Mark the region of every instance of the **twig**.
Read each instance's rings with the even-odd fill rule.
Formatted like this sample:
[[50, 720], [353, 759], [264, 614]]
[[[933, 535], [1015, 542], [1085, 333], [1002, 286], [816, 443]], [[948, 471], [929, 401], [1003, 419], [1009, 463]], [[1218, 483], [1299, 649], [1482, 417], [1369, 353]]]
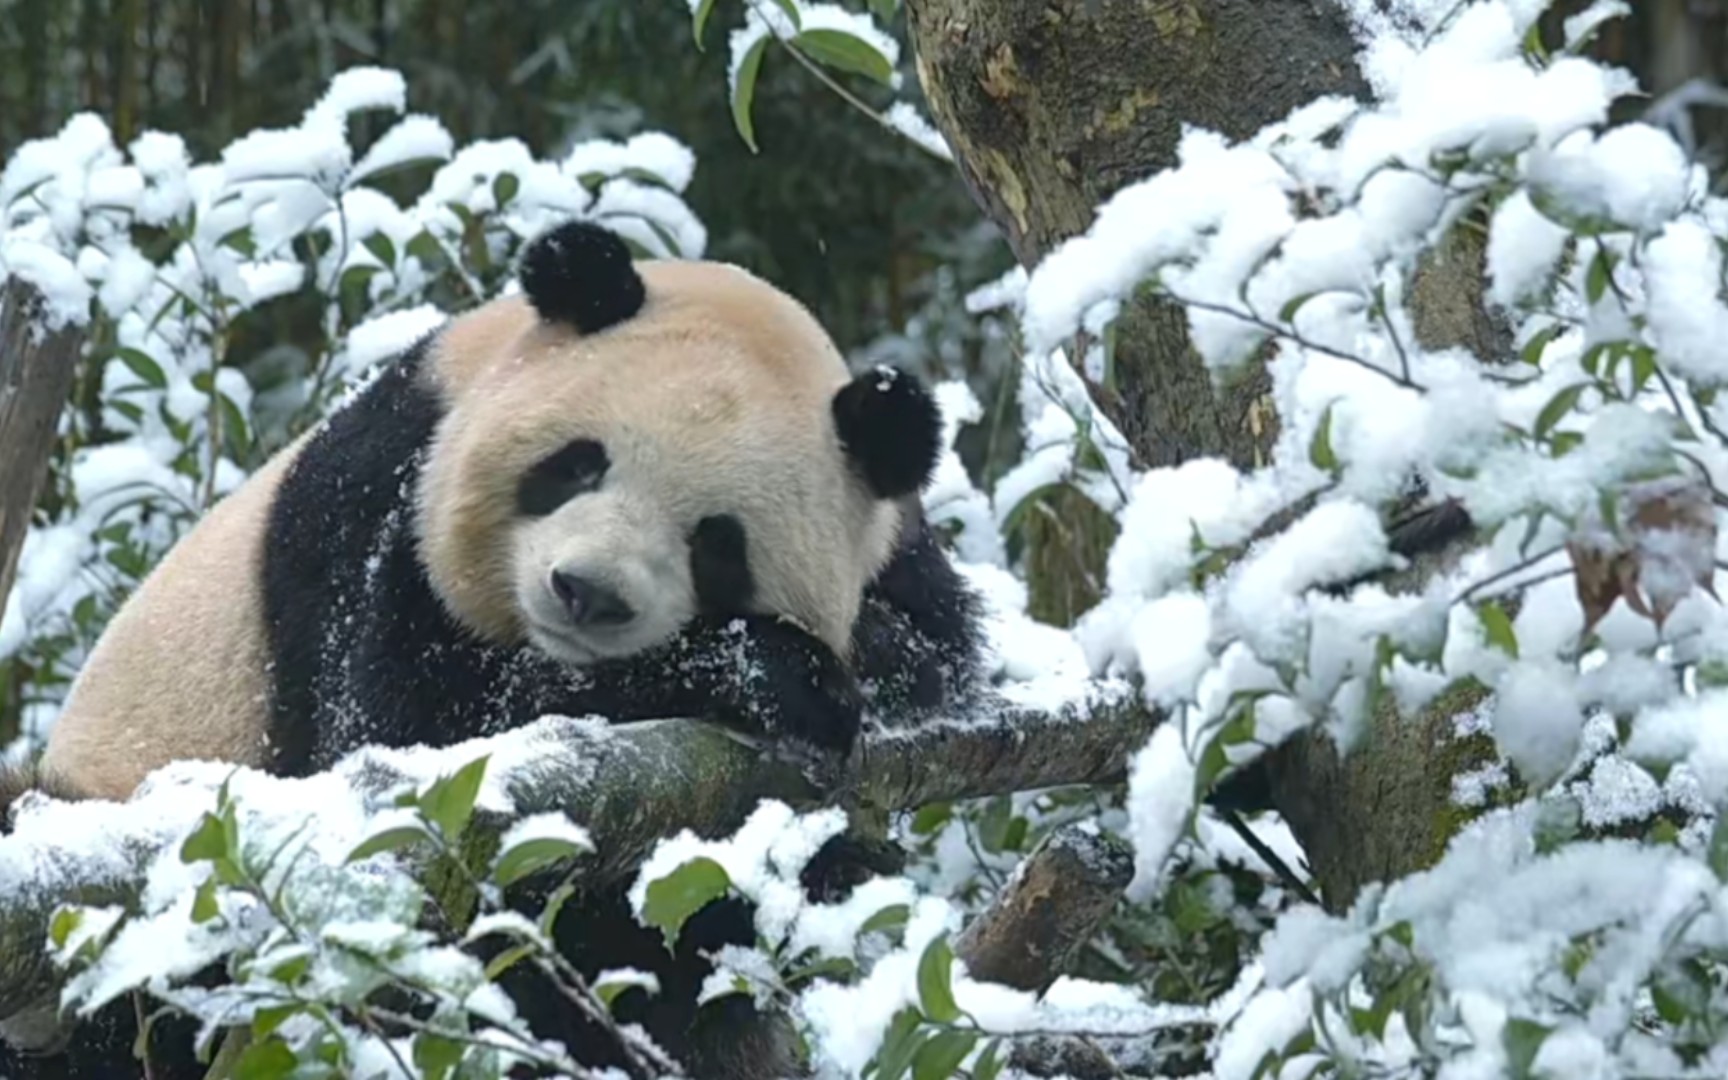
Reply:
[[1397, 384], [1418, 391], [1426, 391], [1425, 387], [1409, 378], [1389, 371], [1362, 357], [1311, 340], [1291, 328], [1287, 328], [1248, 312], [1224, 305], [1184, 297], [1167, 288], [1161, 286], [1158, 291], [1180, 305], [1234, 318], [1261, 329], [1274, 336], [1291, 342], [1305, 349], [1360, 366]]
[[1466, 601], [1482, 589], [1516, 575], [1565, 550], [1564, 545], [1557, 545], [1487, 577], [1467, 587], [1452, 599], [1449, 606], [1455, 606]]
[[772, 24], [766, 16], [761, 13], [758, 0], [748, 0], [769, 28], [769, 34], [775, 38], [797, 62], [852, 107], [870, 118], [883, 128], [945, 164], [954, 164], [949, 158], [935, 151], [896, 126], [885, 115], [868, 104], [825, 71], [819, 64], [812, 60], [789, 39], [781, 37], [773, 31]]
[[1317, 906], [1321, 904], [1319, 897], [1291, 869], [1247, 824], [1235, 810], [1224, 809], [1219, 812], [1224, 820], [1287, 887], [1305, 902]]

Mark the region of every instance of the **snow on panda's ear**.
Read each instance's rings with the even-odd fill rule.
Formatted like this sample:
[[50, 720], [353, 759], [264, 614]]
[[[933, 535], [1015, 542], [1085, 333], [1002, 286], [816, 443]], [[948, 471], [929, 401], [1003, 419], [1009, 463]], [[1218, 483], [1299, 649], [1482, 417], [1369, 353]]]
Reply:
[[873, 492], [882, 499], [895, 499], [916, 493], [928, 483], [940, 459], [942, 427], [939, 406], [917, 378], [906, 371], [889, 367], [879, 367], [861, 374], [836, 393], [832, 403], [832, 412], [842, 447]]
[[588, 221], [568, 221], [539, 235], [527, 245], [520, 260], [519, 281], [530, 303], [544, 320], [567, 323], [585, 334], [596, 333], [637, 315], [645, 301], [645, 288], [625, 241], [611, 230]]

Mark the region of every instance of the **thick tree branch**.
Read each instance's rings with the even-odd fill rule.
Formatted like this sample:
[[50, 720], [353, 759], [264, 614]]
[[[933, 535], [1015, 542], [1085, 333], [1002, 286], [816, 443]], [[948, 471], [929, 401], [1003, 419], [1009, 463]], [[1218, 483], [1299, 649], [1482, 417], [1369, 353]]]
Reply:
[[59, 415], [72, 389], [83, 333], [73, 325], [48, 330], [40, 314], [44, 299], [34, 287], [19, 277], [10, 277], [0, 289], [0, 612], [10, 592], [20, 553], [53, 447]]
[[[1067, 785], [1107, 783], [1123, 777], [1127, 763], [1159, 721], [1124, 687], [1116, 687], [1050, 712], [993, 701], [969, 717], [865, 737], [834, 783], [811, 780], [809, 770], [715, 725], [676, 720], [609, 726], [593, 722], [549, 720], [474, 749], [471, 758], [491, 750], [507, 770], [494, 777], [513, 803], [513, 816], [483, 809], [474, 818], [481, 846], [498, 835], [514, 816], [560, 810], [589, 831], [601, 854], [587, 868], [590, 882], [627, 875], [658, 840], [686, 828], [711, 837], [733, 832], [764, 797], [804, 807], [832, 802], [891, 811], [940, 801]], [[148, 866], [157, 854], [180, 839], [190, 812], [214, 808], [214, 798], [189, 799], [184, 783], [149, 783], [130, 803], [41, 808], [20, 817], [15, 834], [0, 839], [0, 1033], [20, 1046], [49, 1036], [53, 1026], [43, 1014], [61, 980], [44, 949], [50, 917], [60, 903], [137, 906]], [[367, 797], [378, 797], [428, 777], [390, 763], [405, 759], [362, 751], [333, 770]], [[87, 855], [67, 836], [66, 812], [75, 812], [79, 836], [103, 834], [101, 850]], [[281, 783], [306, 785], [308, 810], [317, 813], [330, 790], [316, 779]], [[533, 749], [513, 768], [500, 748], [518, 737]], [[439, 754], [442, 763], [467, 762], [460, 747]]]
[[1132, 856], [1125, 844], [1107, 835], [1072, 824], [1054, 832], [1022, 862], [1013, 879], [956, 941], [955, 950], [974, 978], [1040, 993], [1069, 969], [1072, 955], [1094, 936], [1126, 888], [1133, 874]]

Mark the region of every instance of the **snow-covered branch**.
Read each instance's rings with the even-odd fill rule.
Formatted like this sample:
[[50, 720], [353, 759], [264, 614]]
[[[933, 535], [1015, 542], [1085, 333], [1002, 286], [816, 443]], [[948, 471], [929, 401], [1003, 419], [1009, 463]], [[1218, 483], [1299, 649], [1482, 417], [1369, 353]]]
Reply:
[[1083, 699], [1049, 710], [994, 700], [974, 714], [904, 732], [880, 732], [863, 739], [832, 787], [812, 782], [805, 770], [716, 725], [678, 720], [611, 726], [597, 720], [550, 718], [516, 732], [438, 750], [362, 750], [323, 775], [291, 780], [207, 763], [176, 764], [156, 774], [129, 803], [58, 803], [32, 793], [19, 803], [14, 833], [0, 841], [0, 1023], [15, 1026], [22, 1011], [43, 1004], [62, 979], [46, 947], [54, 912], [62, 903], [133, 910], [176, 898], [182, 866], [172, 854], [213, 805], [216, 789], [225, 783], [243, 814], [257, 814], [244, 828], [261, 834], [292, 826], [298, 842], [339, 859], [379, 829], [402, 788], [424, 783], [485, 755], [490, 761], [473, 824], [482, 848], [516, 820], [546, 813], [566, 815], [586, 831], [598, 853], [583, 869], [585, 883], [629, 874], [656, 842], [685, 828], [709, 837], [732, 831], [766, 798], [806, 806], [839, 800], [893, 811], [932, 802], [1118, 779], [1159, 719], [1131, 695], [1103, 684]]

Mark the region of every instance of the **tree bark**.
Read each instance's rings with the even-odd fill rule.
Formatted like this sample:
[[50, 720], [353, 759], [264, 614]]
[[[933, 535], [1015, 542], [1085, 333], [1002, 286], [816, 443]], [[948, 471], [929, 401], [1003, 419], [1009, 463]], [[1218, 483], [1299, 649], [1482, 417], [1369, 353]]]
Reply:
[[[1090, 227], [1096, 208], [1122, 187], [1173, 165], [1182, 128], [1196, 124], [1240, 140], [1322, 94], [1366, 95], [1349, 28], [1337, 5], [1319, 0], [1046, 0], [908, 0], [909, 21], [923, 92], [972, 192], [1029, 269], [1061, 241]], [[1450, 780], [1437, 755], [1449, 738], [1451, 719], [1443, 707], [1413, 721], [1379, 716], [1369, 743], [1343, 762], [1323, 736], [1302, 736], [1268, 760], [1270, 793], [1307, 850], [1328, 907], [1345, 908], [1368, 881], [1404, 875], [1436, 858], [1451, 827]], [[1165, 466], [1201, 456], [1220, 456], [1245, 469], [1263, 464], [1277, 433], [1263, 370], [1256, 368], [1228, 386], [1216, 387], [1187, 340], [1185, 317], [1176, 305], [1153, 298], [1130, 304], [1117, 325], [1114, 387], [1092, 386], [1097, 401], [1133, 445], [1142, 466]], [[1424, 345], [1464, 344], [1485, 358], [1506, 354], [1508, 335], [1481, 310], [1482, 247], [1465, 239], [1447, 245], [1427, 261], [1413, 284], [1411, 306]]]
[[1072, 958], [1098, 931], [1133, 877], [1132, 852], [1106, 835], [1071, 825], [1055, 831], [1027, 857], [1010, 882], [983, 913], [967, 926], [955, 943], [955, 951], [975, 979], [1041, 993], [1070, 969]]
[[34, 287], [14, 276], [0, 290], [0, 464], [0, 553], [0, 613], [4, 610], [13, 582], [19, 557], [55, 442], [58, 419], [72, 389], [83, 333], [74, 326], [46, 329], [40, 315], [42, 299]]

